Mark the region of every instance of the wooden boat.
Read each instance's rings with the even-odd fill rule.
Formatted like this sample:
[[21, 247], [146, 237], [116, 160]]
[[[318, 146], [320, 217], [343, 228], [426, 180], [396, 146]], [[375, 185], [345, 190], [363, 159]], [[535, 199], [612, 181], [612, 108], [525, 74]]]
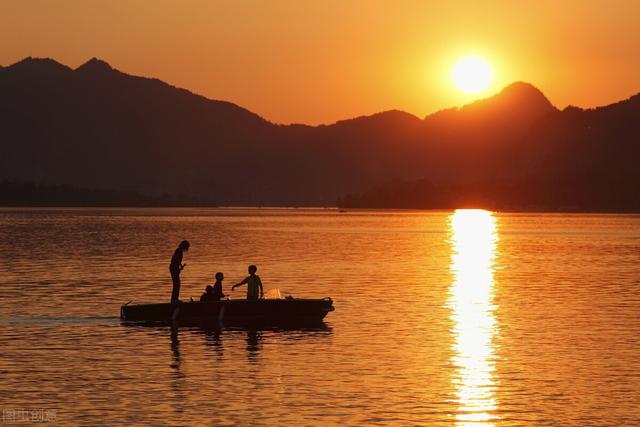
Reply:
[[121, 321], [144, 322], [155, 322], [188, 324], [215, 323], [227, 326], [240, 325], [301, 325], [317, 323], [321, 322], [328, 313], [335, 310], [332, 299], [327, 297], [320, 299], [301, 299], [295, 298], [248, 300], [224, 300], [216, 302], [189, 302], [146, 304], [126, 304], [121, 306], [120, 317]]

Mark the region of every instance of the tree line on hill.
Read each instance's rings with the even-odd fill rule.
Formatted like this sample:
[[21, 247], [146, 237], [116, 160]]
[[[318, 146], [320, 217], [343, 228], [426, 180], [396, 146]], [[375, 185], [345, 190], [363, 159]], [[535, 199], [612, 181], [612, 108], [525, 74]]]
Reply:
[[218, 206], [214, 201], [204, 201], [184, 195], [176, 196], [166, 193], [158, 197], [148, 196], [132, 190], [119, 190], [89, 189], [66, 184], [62, 185], [47, 185], [28, 182], [16, 182], [0, 181], [0, 206], [10, 207], [27, 206], [58, 207], [160, 207], [187, 206]]

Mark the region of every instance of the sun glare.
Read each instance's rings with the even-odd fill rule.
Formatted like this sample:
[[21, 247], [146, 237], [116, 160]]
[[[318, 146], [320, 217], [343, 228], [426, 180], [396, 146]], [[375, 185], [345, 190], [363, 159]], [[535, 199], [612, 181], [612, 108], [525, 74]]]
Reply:
[[499, 416], [496, 414], [497, 402], [494, 394], [496, 385], [495, 374], [495, 352], [494, 336], [498, 328], [494, 313], [495, 307], [493, 302], [494, 286], [493, 275], [497, 241], [497, 221], [491, 212], [480, 210], [456, 210], [450, 219], [452, 251], [451, 266], [454, 278], [450, 291], [449, 306], [454, 326], [453, 330], [455, 341], [453, 346], [454, 356], [452, 362], [457, 369], [452, 380], [456, 389], [459, 408], [456, 417], [458, 427], [494, 427]]
[[477, 93], [487, 88], [492, 78], [492, 70], [487, 61], [480, 57], [476, 56], [469, 56], [460, 59], [454, 66], [452, 74], [453, 80], [456, 86], [461, 90], [468, 93]]

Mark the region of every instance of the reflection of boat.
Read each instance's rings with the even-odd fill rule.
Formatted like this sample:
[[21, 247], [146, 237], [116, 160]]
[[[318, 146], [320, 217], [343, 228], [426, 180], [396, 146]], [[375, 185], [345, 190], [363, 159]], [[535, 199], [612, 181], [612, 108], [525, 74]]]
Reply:
[[241, 325], [299, 325], [319, 323], [329, 312], [334, 311], [332, 298], [314, 299], [308, 299], [286, 298], [287, 299], [235, 300], [225, 300], [217, 302], [181, 302], [177, 304], [167, 303], [122, 305], [120, 318], [124, 321], [160, 322], [176, 322], [184, 324], [193, 324], [217, 322], [226, 326]]

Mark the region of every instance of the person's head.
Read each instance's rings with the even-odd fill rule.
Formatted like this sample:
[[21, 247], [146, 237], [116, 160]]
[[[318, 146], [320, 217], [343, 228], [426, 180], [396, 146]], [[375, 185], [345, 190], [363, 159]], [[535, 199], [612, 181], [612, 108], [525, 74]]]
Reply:
[[213, 287], [211, 285], [207, 285], [205, 289], [205, 291], [208, 295], [209, 294], [213, 292]]
[[190, 244], [187, 240], [183, 240], [179, 245], [179, 248], [183, 251], [188, 251]]
[[254, 265], [250, 265], [248, 268], [248, 273], [252, 275], [256, 273], [257, 271], [257, 267]]
[[224, 278], [224, 276], [222, 272], [217, 272], [215, 275], [215, 280], [218, 281], [218, 282], [223, 280]]

